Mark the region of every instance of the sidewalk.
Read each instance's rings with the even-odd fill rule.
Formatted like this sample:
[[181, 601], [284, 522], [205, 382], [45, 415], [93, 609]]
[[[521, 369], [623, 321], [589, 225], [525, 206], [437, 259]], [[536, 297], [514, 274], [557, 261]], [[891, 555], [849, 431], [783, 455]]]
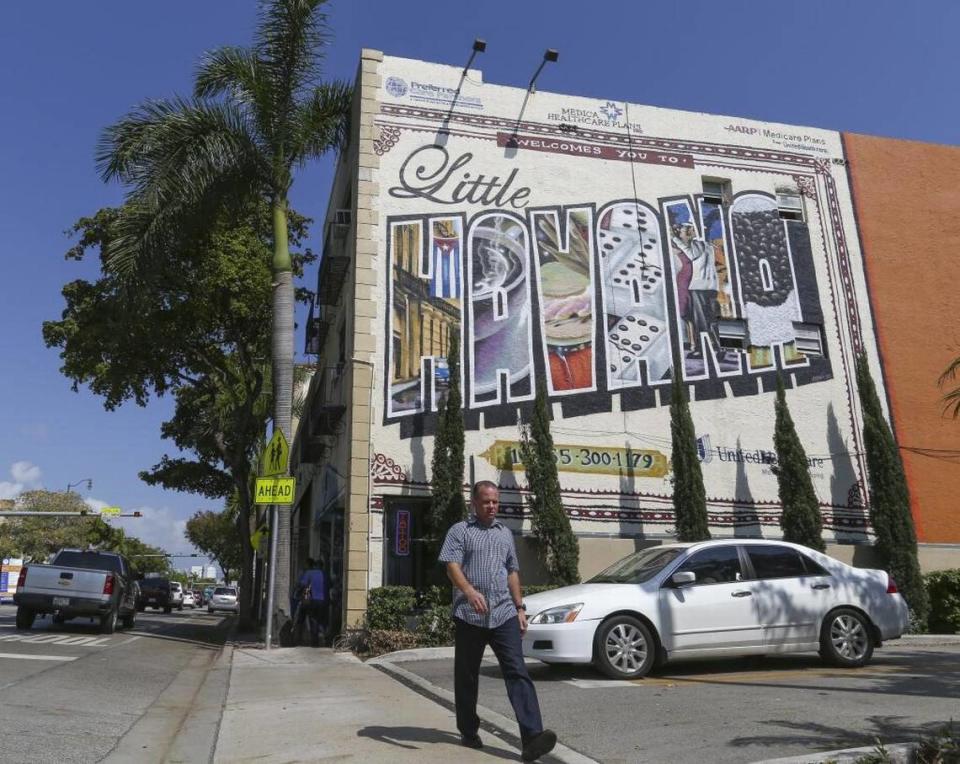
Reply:
[[[460, 746], [453, 712], [351, 655], [326, 649], [294, 648], [272, 650], [227, 647], [232, 651], [230, 679], [213, 762], [291, 762], [342, 761], [402, 763], [459, 762], [520, 761], [515, 728], [498, 736], [486, 724], [481, 733], [485, 746], [480, 752]], [[540, 760], [546, 763], [564, 761], [551, 755]]]

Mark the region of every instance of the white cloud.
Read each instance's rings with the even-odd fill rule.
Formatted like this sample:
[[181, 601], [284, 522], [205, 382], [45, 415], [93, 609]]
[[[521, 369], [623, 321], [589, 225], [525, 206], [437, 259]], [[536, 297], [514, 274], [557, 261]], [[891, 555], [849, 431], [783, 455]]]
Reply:
[[0, 499], [13, 499], [25, 491], [37, 489], [42, 487], [41, 481], [42, 473], [39, 467], [27, 461], [17, 461], [10, 467], [10, 475], [13, 481], [0, 481]]

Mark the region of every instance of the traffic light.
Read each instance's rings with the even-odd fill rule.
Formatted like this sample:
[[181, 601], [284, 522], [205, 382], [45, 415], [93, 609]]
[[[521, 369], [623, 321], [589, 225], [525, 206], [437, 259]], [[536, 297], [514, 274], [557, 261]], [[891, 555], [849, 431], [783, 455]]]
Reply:
[[139, 511], [134, 511], [133, 513], [133, 517], [138, 518], [142, 517], [142, 513]]

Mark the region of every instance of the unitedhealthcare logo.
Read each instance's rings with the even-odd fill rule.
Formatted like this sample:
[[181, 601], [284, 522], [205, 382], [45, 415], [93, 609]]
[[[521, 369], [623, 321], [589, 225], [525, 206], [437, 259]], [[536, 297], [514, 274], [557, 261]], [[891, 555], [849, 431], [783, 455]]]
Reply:
[[710, 435], [706, 434], [697, 438], [696, 445], [698, 458], [701, 463], [710, 463], [713, 458], [713, 453], [711, 447]]

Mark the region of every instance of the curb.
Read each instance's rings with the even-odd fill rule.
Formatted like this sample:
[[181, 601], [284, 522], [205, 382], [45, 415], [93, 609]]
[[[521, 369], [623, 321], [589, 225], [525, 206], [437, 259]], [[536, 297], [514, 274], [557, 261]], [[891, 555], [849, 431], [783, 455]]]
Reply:
[[[828, 762], [832, 764], [852, 764], [862, 757], [877, 753], [877, 746], [861, 747], [821, 752], [820, 753], [757, 761], [752, 764], [824, 764]], [[884, 749], [889, 757], [883, 760], [893, 764], [910, 764], [914, 761], [914, 757], [917, 747], [916, 743], [898, 743], [894, 744], [884, 744]]]
[[[412, 652], [438, 650], [449, 650], [452, 657], [452, 648], [423, 648], [418, 650], [402, 651], [372, 659], [367, 664], [375, 663], [374, 668], [385, 673], [406, 686], [451, 711], [455, 709], [454, 694], [396, 665], [404, 660], [421, 660], [426, 658], [418, 657], [395, 660], [384, 660], [391, 655], [400, 655]], [[516, 733], [516, 722], [478, 704], [477, 712], [481, 719], [481, 728], [514, 745], [519, 749], [521, 747], [520, 740]], [[551, 753], [539, 760], [550, 764], [598, 764], [597, 761], [563, 745], [559, 742]]]
[[960, 634], [908, 634], [902, 636], [898, 639], [884, 642], [884, 647], [895, 649], [899, 647], [944, 646], [960, 645]]

